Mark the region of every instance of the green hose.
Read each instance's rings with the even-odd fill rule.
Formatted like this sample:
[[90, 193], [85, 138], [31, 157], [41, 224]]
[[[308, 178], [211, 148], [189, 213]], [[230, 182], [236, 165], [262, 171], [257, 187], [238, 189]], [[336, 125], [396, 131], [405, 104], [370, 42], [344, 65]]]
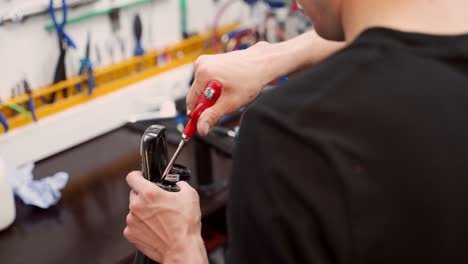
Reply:
[[[113, 8], [109, 8], [109, 9], [92, 12], [84, 15], [73, 18], [68, 19], [67, 24], [66, 22], [67, 25], [76, 23], [93, 18], [100, 16], [107, 15], [109, 15], [112, 11], [116, 9], [123, 10], [127, 9], [144, 4], [156, 1], [154, 0], [137, 0], [132, 2]], [[50, 23], [45, 27], [47, 31], [54, 30], [55, 30], [54, 24]]]
[[7, 103], [0, 103], [3, 105], [19, 113], [20, 113], [26, 117], [32, 120], [33, 120], [33, 118], [30, 112], [29, 112], [24, 108], [21, 106], [17, 104]]

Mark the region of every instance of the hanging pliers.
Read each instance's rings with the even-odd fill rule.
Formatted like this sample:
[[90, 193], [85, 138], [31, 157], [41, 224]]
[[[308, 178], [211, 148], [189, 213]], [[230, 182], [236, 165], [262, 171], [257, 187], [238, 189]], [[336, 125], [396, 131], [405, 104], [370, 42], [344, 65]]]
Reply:
[[[61, 23], [58, 23], [54, 7], [53, 0], [50, 0], [49, 5], [48, 11], [55, 29], [56, 29], [59, 43], [60, 53], [56, 68], [53, 82], [54, 84], [67, 79], [65, 62], [66, 52], [69, 47], [76, 48], [76, 46], [74, 42], [68, 34], [64, 30], [67, 23], [68, 8], [66, 0], [62, 0], [62, 11], [63, 17]], [[42, 97], [42, 101], [45, 103], [51, 103], [55, 102], [56, 96], [56, 92], [54, 92], [49, 99]], [[67, 92], [65, 89], [63, 92], [64, 97], [67, 97]]]
[[34, 99], [32, 95], [32, 91], [30, 87], [29, 82], [25, 79], [23, 79], [23, 84], [24, 90], [28, 96], [28, 99], [27, 106], [31, 114], [34, 121], [36, 122], [38, 121], [36, 113], [35, 103]]
[[[79, 72], [80, 77], [86, 73], [87, 76], [88, 94], [91, 95], [96, 85], [95, 77], [94, 74], [93, 69], [93, 65], [90, 59], [90, 49], [91, 45], [90, 34], [88, 34], [88, 38], [86, 46], [85, 54], [85, 58], [81, 59], [81, 64]], [[81, 82], [76, 85], [76, 90], [79, 92], [83, 91], [82, 90], [82, 84]]]

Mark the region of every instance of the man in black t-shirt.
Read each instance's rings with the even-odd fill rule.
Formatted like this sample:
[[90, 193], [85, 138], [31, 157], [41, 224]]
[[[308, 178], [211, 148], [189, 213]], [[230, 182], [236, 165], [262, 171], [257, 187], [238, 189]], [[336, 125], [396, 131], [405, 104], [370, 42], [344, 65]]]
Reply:
[[[260, 43], [247, 50], [227, 54], [201, 57], [195, 64], [196, 78], [187, 101], [190, 110], [208, 81], [218, 79], [224, 86], [223, 94], [216, 104], [204, 112], [198, 123], [198, 132], [204, 136], [221, 116], [249, 103], [257, 97], [263, 86], [278, 77], [303, 70], [287, 83], [263, 95], [249, 109], [244, 118], [235, 158], [229, 205], [230, 262], [234, 264], [261, 263], [468, 263], [468, 36], [467, 1], [458, 0], [299, 0], [306, 14], [310, 16], [318, 34], [310, 32], [287, 42], [276, 44]], [[181, 193], [166, 193], [142, 178], [140, 172], [128, 174], [127, 180], [133, 189], [125, 236], [149, 257], [164, 263], [208, 263], [200, 235], [200, 212], [197, 193], [186, 184], [181, 183]], [[330, 40], [347, 42], [332, 42], [322, 39], [318, 35]]]

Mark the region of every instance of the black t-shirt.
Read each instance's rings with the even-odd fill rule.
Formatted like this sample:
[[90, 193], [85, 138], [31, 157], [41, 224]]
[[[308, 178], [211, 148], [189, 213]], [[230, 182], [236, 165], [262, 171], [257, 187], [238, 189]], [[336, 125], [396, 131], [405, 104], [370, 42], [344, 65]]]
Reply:
[[350, 46], [280, 87], [274, 89], [258, 100], [245, 115], [235, 158], [229, 205], [230, 245], [230, 264], [267, 263], [360, 263], [393, 264], [412, 263], [468, 263], [468, 35], [456, 36], [433, 36], [375, 28], [366, 31]]

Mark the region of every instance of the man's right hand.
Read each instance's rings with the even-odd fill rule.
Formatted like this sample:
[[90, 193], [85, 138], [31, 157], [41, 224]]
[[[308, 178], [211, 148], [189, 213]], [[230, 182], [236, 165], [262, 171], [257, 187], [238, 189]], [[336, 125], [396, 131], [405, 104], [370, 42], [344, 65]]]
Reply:
[[311, 31], [300, 36], [282, 43], [272, 44], [260, 42], [245, 50], [216, 55], [205, 55], [198, 58], [194, 64], [195, 79], [187, 98], [187, 111], [193, 110], [199, 97], [209, 82], [215, 80], [223, 85], [222, 93], [216, 104], [204, 111], [198, 121], [197, 128], [200, 135], [205, 136], [208, 132], [219, 120], [224, 115], [231, 113], [252, 102], [266, 85], [279, 77], [284, 76], [302, 69], [308, 66], [316, 64], [345, 46], [345, 43], [330, 42], [319, 37], [315, 32]]
[[187, 97], [187, 107], [188, 111], [193, 110], [199, 97], [202, 93], [208, 83], [213, 80], [220, 82], [223, 86], [223, 90], [221, 96], [214, 106], [204, 111], [201, 116], [197, 125], [199, 133], [203, 136], [207, 134], [209, 129], [217, 123], [221, 117], [235, 111], [248, 104], [258, 96], [264, 86], [270, 82], [272, 77], [267, 73], [268, 67], [265, 63], [265, 53], [268, 48], [269, 44], [265, 42], [260, 42], [246, 50], [237, 51], [216, 55], [206, 55], [200, 56], [194, 63], [195, 79], [191, 89]]

